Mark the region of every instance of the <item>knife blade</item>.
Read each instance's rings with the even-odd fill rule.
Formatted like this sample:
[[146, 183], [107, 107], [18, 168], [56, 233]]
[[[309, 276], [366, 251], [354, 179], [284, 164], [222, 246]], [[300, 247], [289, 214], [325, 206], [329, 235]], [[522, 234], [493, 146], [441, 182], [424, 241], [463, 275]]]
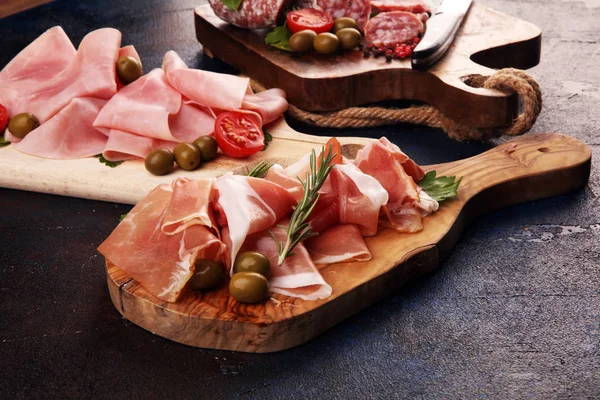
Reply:
[[414, 50], [411, 57], [411, 64], [413, 69], [418, 70], [423, 70], [427, 69], [437, 62], [445, 53], [448, 49], [453, 41], [457, 31], [461, 24], [471, 4], [472, 0], [445, 0], [438, 8], [434, 14], [426, 23], [425, 33], [420, 42]]

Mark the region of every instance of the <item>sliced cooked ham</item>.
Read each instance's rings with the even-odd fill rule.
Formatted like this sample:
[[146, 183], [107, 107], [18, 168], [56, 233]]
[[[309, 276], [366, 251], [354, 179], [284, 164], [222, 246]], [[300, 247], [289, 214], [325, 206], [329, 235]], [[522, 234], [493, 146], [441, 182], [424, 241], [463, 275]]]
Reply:
[[138, 158], [145, 158], [151, 152], [158, 149], [166, 148], [172, 151], [178, 142], [168, 141], [142, 136], [114, 129], [107, 131], [108, 136], [108, 140], [102, 153], [105, 158], [110, 161], [117, 161], [130, 160]]
[[273, 225], [277, 220], [290, 213], [295, 202], [289, 193], [282, 187], [272, 182], [262, 179], [240, 176], [229, 173], [218, 178], [215, 185], [218, 192], [218, 200], [214, 210], [218, 213], [217, 220], [223, 225], [228, 225], [230, 234], [229, 256], [228, 263], [232, 269], [233, 261], [247, 236], [253, 233], [264, 231]]
[[107, 142], [107, 137], [93, 127], [92, 123], [107, 100], [88, 98], [76, 98], [48, 121], [28, 134], [24, 139], [13, 145], [15, 149], [21, 152], [41, 157], [55, 159], [74, 159], [94, 156], [102, 152]]
[[400, 232], [414, 232], [422, 229], [421, 212], [415, 207], [420, 201], [418, 188], [413, 177], [420, 181], [424, 174], [422, 169], [395, 146], [385, 138], [381, 138], [378, 142], [373, 142], [366, 146], [358, 152], [354, 163], [360, 170], [376, 179], [389, 194], [389, 198], [385, 213], [393, 227]]
[[211, 195], [215, 179], [211, 178], [192, 180], [184, 178], [180, 178], [173, 181], [172, 185], [173, 193], [166, 213], [162, 225], [162, 231], [166, 234], [174, 234], [182, 231], [194, 225], [201, 225], [210, 228], [215, 227], [210, 206]]
[[169, 51], [165, 54], [162, 67], [166, 74], [166, 78], [171, 86], [184, 96], [197, 103], [206, 106], [226, 110], [234, 110], [242, 108], [243, 99], [245, 95], [249, 90], [249, 78], [243, 78], [230, 75], [195, 69], [190, 69], [180, 57], [173, 51]]
[[18, 113], [16, 110], [20, 97], [45, 82], [51, 80], [67, 68], [74, 59], [77, 51], [61, 27], [57, 26], [48, 30], [25, 48], [4, 67], [0, 73], [0, 103], [6, 107], [10, 118]]
[[104, 256], [147, 289], [152, 294], [162, 300], [172, 302], [177, 300], [193, 273], [196, 260], [200, 258], [219, 261], [223, 259], [225, 246], [206, 226], [195, 224], [168, 235], [162, 231], [163, 223], [173, 196], [173, 188], [167, 184], [162, 184], [150, 192], [142, 201], [137, 204], [98, 249]]
[[[241, 247], [241, 251], [256, 251], [266, 256], [270, 261], [271, 265], [269, 283], [271, 290], [276, 293], [300, 298], [304, 300], [315, 300], [329, 297], [332, 292], [331, 286], [325, 282], [309, 255], [304, 245], [300, 243], [294, 248], [293, 255], [287, 258], [281, 266], [277, 265], [278, 256], [276, 243], [269, 232], [264, 230], [248, 236]], [[272, 226], [270, 230], [278, 240], [283, 241], [287, 238], [285, 231], [277, 226]], [[223, 232], [224, 239], [227, 243], [226, 237], [231, 236], [227, 227]], [[289, 220], [280, 220], [277, 225], [287, 225]]]
[[20, 96], [11, 109], [11, 115], [26, 112], [32, 113], [43, 124], [68, 104], [75, 98], [84, 97], [92, 97], [102, 99], [109, 99], [117, 92], [115, 65], [120, 49], [121, 33], [117, 30], [110, 28], [104, 28], [92, 32], [85, 36], [80, 45], [75, 56], [66, 67], [52, 78], [47, 77], [21, 91]]
[[246, 94], [243, 99], [242, 108], [248, 110], [257, 112], [261, 116], [264, 126], [277, 119], [288, 109], [288, 103], [286, 99], [286, 93], [280, 89], [273, 88], [256, 94]]
[[342, 262], [359, 261], [367, 261], [371, 259], [371, 253], [369, 251], [358, 226], [351, 224], [340, 224], [329, 228], [315, 237], [309, 239], [304, 243], [314, 263], [319, 264], [329, 264]]

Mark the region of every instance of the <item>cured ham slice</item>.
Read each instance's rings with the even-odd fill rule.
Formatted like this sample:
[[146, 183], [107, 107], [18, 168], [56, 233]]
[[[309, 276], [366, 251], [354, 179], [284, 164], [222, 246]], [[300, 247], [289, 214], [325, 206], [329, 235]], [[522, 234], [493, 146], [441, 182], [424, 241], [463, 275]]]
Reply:
[[230, 267], [233, 268], [233, 261], [247, 236], [253, 233], [264, 231], [270, 227], [278, 220], [292, 211], [292, 206], [296, 203], [289, 193], [282, 187], [272, 182], [262, 179], [240, 176], [229, 173], [218, 178], [215, 185], [218, 192], [218, 198], [215, 210], [218, 214], [217, 219], [220, 224], [229, 226], [230, 243], [228, 247]]
[[115, 65], [120, 48], [121, 34], [118, 30], [110, 28], [104, 28], [92, 32], [85, 36], [80, 45], [75, 56], [67, 66], [55, 76], [50, 79], [44, 79], [22, 91], [18, 99], [13, 105], [11, 111], [12, 115], [24, 112], [30, 112], [43, 124], [68, 104], [75, 98], [84, 97], [92, 97], [102, 99], [109, 99], [117, 92]]
[[153, 190], [128, 213], [126, 217], [100, 246], [98, 250], [108, 259], [122, 270], [141, 284], [151, 293], [161, 300], [172, 302], [177, 300], [193, 273], [196, 260], [201, 258], [221, 261], [225, 252], [225, 246], [206, 226], [195, 224], [168, 235], [161, 230], [173, 196], [173, 188], [167, 184], [162, 184]]
[[16, 150], [36, 156], [54, 159], [73, 159], [93, 156], [102, 152], [107, 142], [107, 137], [93, 127], [92, 124], [106, 100], [90, 98], [75, 98], [69, 104], [47, 122], [31, 132], [21, 141], [13, 145]]
[[142, 136], [114, 129], [108, 130], [108, 140], [102, 153], [105, 159], [112, 161], [117, 161], [130, 160], [138, 158], [145, 158], [151, 151], [159, 149], [166, 148], [172, 151], [178, 142], [168, 141]]
[[25, 48], [4, 67], [0, 73], [0, 102], [6, 107], [10, 118], [18, 113], [16, 107], [20, 97], [42, 83], [50, 80], [63, 71], [75, 58], [76, 50], [62, 28], [58, 26], [48, 30]]
[[108, 132], [111, 128], [144, 136], [171, 141], [178, 141], [173, 135], [169, 127], [169, 116], [179, 112], [181, 105], [181, 95], [169, 85], [162, 70], [154, 68], [151, 72], [125, 87], [112, 97], [101, 111], [93, 125], [100, 130]]
[[385, 211], [391, 225], [400, 232], [414, 232], [422, 229], [421, 213], [415, 206], [420, 202], [419, 191], [414, 178], [418, 181], [424, 176], [423, 170], [397, 147], [384, 137], [378, 141], [370, 143], [358, 152], [354, 163], [360, 170], [376, 179], [390, 195]]
[[198, 180], [191, 180], [184, 178], [179, 178], [172, 182], [173, 193], [166, 213], [162, 225], [162, 231], [167, 234], [175, 234], [197, 224], [211, 228], [215, 227], [212, 216], [212, 211], [210, 208], [210, 203], [212, 191], [215, 180], [214, 178], [210, 178]]
[[234, 110], [242, 108], [243, 99], [245, 95], [249, 90], [249, 78], [245, 78], [224, 74], [188, 68], [184, 61], [173, 51], [168, 51], [164, 57], [162, 68], [165, 72], [167, 80], [172, 87], [184, 96], [199, 104], [210, 107], [225, 110]]
[[359, 261], [367, 261], [371, 259], [371, 255], [357, 225], [349, 224], [334, 225], [317, 236], [306, 240], [305, 245], [314, 263], [321, 264], [329, 264], [342, 262]]
[[280, 89], [273, 88], [256, 94], [246, 94], [243, 99], [242, 107], [244, 109], [257, 112], [261, 117], [264, 125], [268, 124], [281, 116], [288, 109], [288, 103], [286, 99], [286, 93]]
[[[269, 283], [271, 290], [276, 293], [300, 298], [304, 300], [315, 300], [329, 297], [332, 292], [331, 286], [325, 282], [309, 255], [304, 245], [300, 243], [294, 248], [293, 255], [287, 258], [281, 266], [277, 265], [278, 256], [276, 243], [270, 233], [265, 230], [248, 236], [241, 247], [241, 251], [256, 251], [266, 256], [270, 261], [271, 265]], [[270, 230], [280, 242], [287, 238], [285, 231], [277, 226], [273, 226]], [[287, 225], [289, 220], [280, 220], [277, 225]], [[223, 234], [224, 238], [231, 233], [224, 230]]]

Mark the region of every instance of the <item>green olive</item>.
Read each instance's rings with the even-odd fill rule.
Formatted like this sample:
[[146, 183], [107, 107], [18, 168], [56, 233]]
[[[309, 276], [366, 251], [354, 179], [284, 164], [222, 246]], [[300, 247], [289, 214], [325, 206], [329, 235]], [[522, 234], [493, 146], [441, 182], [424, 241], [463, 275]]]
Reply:
[[234, 263], [234, 273], [243, 272], [255, 272], [260, 274], [268, 278], [270, 271], [270, 262], [268, 258], [262, 254], [253, 251], [241, 252], [243, 253], [238, 254]]
[[29, 113], [22, 113], [16, 115], [11, 118], [8, 125], [8, 129], [13, 135], [22, 139], [23, 138], [32, 131], [37, 128], [40, 124], [37, 118], [33, 114]]
[[342, 48], [346, 50], [351, 50], [359, 46], [362, 40], [362, 36], [360, 32], [356, 29], [352, 28], [344, 28], [335, 33], [340, 42]]
[[175, 148], [173, 152], [174, 153], [175, 161], [180, 168], [187, 170], [193, 170], [200, 164], [201, 160], [201, 155], [200, 151], [197, 147], [192, 144], [188, 143], [179, 143]]
[[240, 303], [256, 303], [265, 300], [268, 293], [269, 287], [267, 279], [261, 274], [254, 272], [240, 272], [234, 274], [230, 280], [229, 287], [230, 294]]
[[218, 145], [216, 139], [210, 136], [201, 136], [192, 143], [199, 149], [201, 156], [201, 161], [210, 161], [217, 157]]
[[158, 149], [153, 151], [146, 157], [145, 162], [145, 166], [147, 170], [151, 173], [155, 175], [163, 175], [168, 173], [172, 170], [174, 161], [174, 157], [172, 153], [167, 149]]
[[219, 286], [223, 282], [224, 274], [224, 269], [222, 265], [210, 259], [198, 259], [195, 264], [195, 271], [192, 277], [189, 281], [189, 287], [195, 290], [202, 290], [213, 289]]
[[140, 62], [136, 59], [132, 57], [128, 56], [124, 56], [119, 58], [116, 65], [116, 69], [117, 75], [120, 81], [125, 85], [127, 85], [133, 82], [142, 76], [143, 72], [142, 66]]
[[358, 26], [355, 20], [351, 18], [347, 17], [340, 17], [342, 18], [337, 18], [334, 22], [333, 29], [332, 29], [334, 33], [336, 33], [340, 30], [346, 28], [353, 28], [358, 30]]
[[310, 30], [304, 30], [294, 33], [289, 39], [289, 45], [292, 51], [299, 53], [304, 53], [309, 51], [313, 49], [313, 44], [315, 39], [317, 35], [314, 31]]
[[339, 40], [337, 36], [329, 32], [324, 32], [326, 33], [321, 33], [317, 35], [313, 43], [314, 49], [318, 52], [322, 54], [330, 54], [335, 53], [338, 49], [340, 44]]

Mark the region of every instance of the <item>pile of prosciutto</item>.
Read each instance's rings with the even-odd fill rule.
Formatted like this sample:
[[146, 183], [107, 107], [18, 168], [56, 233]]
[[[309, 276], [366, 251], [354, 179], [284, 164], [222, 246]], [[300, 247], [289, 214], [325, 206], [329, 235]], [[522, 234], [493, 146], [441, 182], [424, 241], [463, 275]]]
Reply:
[[317, 266], [334, 263], [371, 260], [371, 254], [364, 238], [376, 235], [382, 225], [404, 233], [416, 232], [423, 229], [422, 218], [437, 210], [440, 205], [416, 185], [424, 176], [424, 171], [395, 145], [384, 137], [365, 146], [352, 161], [341, 156], [339, 142], [333, 138], [329, 143], [336, 151], [335, 163], [319, 192], [319, 198], [307, 221], [313, 232], [319, 234], [299, 243], [293, 250], [293, 254], [278, 266], [278, 248], [275, 240], [284, 241], [287, 233], [280, 226], [286, 226], [295, 206], [303, 196], [303, 187], [300, 181], [310, 170], [310, 153], [287, 167], [273, 165], [262, 179], [228, 173], [218, 178], [191, 180], [183, 178], [158, 186], [136, 205], [98, 249], [105, 257], [141, 284], [156, 297], [167, 302], [177, 302], [193, 274], [197, 260], [207, 259], [220, 263], [228, 275], [232, 275], [234, 261], [240, 252], [255, 251], [267, 257], [270, 263], [269, 286], [272, 292], [308, 300], [324, 299], [332, 295], [332, 288], [322, 277]]
[[57, 26], [48, 30], [17, 55], [0, 73], [0, 103], [6, 107], [9, 117], [24, 113], [33, 114], [41, 125], [21, 139], [7, 130], [4, 136], [18, 151], [36, 156], [54, 159], [76, 159], [102, 154], [107, 160], [116, 161], [146, 157], [151, 151], [161, 148], [173, 149], [179, 142], [191, 142], [201, 136], [213, 134], [216, 119], [220, 112], [237, 110], [255, 115], [264, 125], [276, 119], [288, 108], [284, 91], [275, 88], [254, 95], [249, 85], [249, 79], [235, 76], [188, 68], [182, 59], [173, 51], [166, 52], [161, 69], [157, 68], [126, 86], [119, 82], [116, 72], [116, 61], [124, 55], [142, 61], [133, 46], [121, 47], [121, 32], [111, 28], [98, 29], [85, 36], [77, 51], [62, 28]]

